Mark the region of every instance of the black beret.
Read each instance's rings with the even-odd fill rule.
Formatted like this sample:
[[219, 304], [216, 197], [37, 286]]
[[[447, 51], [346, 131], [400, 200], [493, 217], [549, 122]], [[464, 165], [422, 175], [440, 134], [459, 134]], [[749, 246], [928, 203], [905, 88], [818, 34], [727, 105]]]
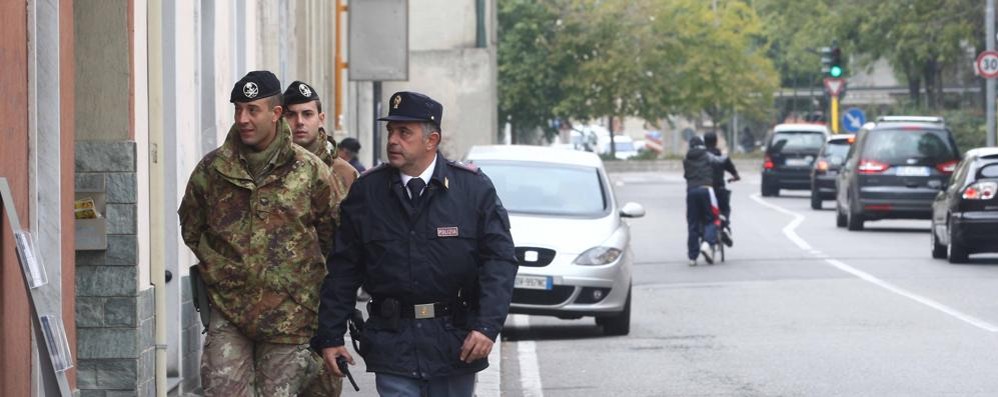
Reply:
[[230, 102], [235, 103], [245, 103], [280, 94], [280, 83], [278, 79], [271, 71], [251, 71], [241, 79], [235, 83], [230, 96]]
[[419, 93], [403, 91], [392, 95], [389, 101], [389, 112], [388, 116], [377, 119], [380, 121], [427, 121], [435, 123], [439, 127], [441, 126], [442, 116], [442, 105], [438, 102], [427, 96]]
[[293, 81], [284, 92], [283, 96], [284, 106], [286, 107], [289, 105], [304, 103], [320, 99], [314, 88], [307, 84], [300, 81]]

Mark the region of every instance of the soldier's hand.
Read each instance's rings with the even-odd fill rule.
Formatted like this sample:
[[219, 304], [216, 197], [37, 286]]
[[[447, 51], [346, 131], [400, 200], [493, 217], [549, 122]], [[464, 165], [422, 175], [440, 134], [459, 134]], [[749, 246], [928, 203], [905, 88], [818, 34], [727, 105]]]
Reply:
[[336, 359], [341, 356], [345, 357], [350, 365], [354, 365], [354, 361], [345, 346], [338, 346], [334, 347], [330, 347], [322, 349], [322, 354], [324, 362], [328, 370], [337, 377], [344, 377], [345, 375], [340, 371], [336, 362]]
[[470, 363], [488, 356], [492, 349], [494, 342], [482, 333], [475, 330], [471, 330], [465, 339], [460, 352], [460, 359], [466, 363]]

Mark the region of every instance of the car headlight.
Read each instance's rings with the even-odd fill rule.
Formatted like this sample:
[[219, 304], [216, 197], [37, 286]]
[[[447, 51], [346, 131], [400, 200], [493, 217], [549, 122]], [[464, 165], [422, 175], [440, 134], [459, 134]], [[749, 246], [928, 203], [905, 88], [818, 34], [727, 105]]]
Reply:
[[592, 266], [605, 265], [616, 261], [622, 253], [622, 250], [612, 247], [601, 246], [592, 248], [584, 252], [577, 257], [574, 262], [575, 264], [580, 265]]

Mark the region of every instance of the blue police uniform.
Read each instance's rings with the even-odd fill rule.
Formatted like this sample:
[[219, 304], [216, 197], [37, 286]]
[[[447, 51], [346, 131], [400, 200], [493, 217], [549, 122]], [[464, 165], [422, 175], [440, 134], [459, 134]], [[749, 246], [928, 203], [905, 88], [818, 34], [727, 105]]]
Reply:
[[488, 367], [487, 357], [470, 363], [460, 361], [460, 349], [470, 330], [476, 330], [495, 341], [508, 313], [517, 266], [507, 215], [489, 178], [475, 167], [446, 160], [438, 153], [432, 176], [418, 201], [410, 202], [398, 170], [384, 164], [369, 171], [356, 180], [349, 195], [341, 204], [342, 218], [327, 265], [328, 273], [322, 285], [318, 332], [311, 342], [314, 349], [343, 345], [348, 318], [354, 309], [356, 289], [361, 286], [374, 297], [368, 306], [369, 318], [364, 327], [361, 350], [369, 372], [397, 375], [417, 379], [431, 379], [470, 374]]

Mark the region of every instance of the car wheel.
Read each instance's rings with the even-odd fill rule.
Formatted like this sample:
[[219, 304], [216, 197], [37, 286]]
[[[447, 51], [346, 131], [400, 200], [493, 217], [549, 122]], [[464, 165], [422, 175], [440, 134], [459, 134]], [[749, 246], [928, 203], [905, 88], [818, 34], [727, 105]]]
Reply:
[[950, 221], [948, 230], [949, 236], [948, 253], [949, 263], [965, 263], [969, 261], [969, 253], [966, 247], [955, 240], [952, 233], [953, 228], [952, 221]]
[[930, 228], [930, 241], [932, 252], [932, 257], [936, 259], [943, 259], [947, 258], [947, 246], [940, 244], [937, 237], [935, 224], [933, 223]]
[[864, 220], [861, 214], [855, 212], [851, 209], [848, 209], [847, 222], [847, 226], [848, 230], [853, 231], [859, 231], [864, 229]]
[[811, 191], [811, 195], [810, 200], [811, 208], [815, 210], [822, 210], [822, 200], [819, 193], [816, 189], [812, 188]]
[[629, 287], [623, 311], [619, 313], [607, 316], [596, 316], [596, 323], [602, 326], [604, 334], [608, 336], [620, 336], [629, 334], [630, 327], [631, 307], [631, 288]]
[[766, 184], [762, 184], [761, 187], [761, 194], [763, 197], [767, 197], [771, 196], [771, 194], [770, 190]]
[[836, 203], [836, 226], [840, 228], [846, 227], [847, 225], [847, 217], [839, 207], [837, 201]]

